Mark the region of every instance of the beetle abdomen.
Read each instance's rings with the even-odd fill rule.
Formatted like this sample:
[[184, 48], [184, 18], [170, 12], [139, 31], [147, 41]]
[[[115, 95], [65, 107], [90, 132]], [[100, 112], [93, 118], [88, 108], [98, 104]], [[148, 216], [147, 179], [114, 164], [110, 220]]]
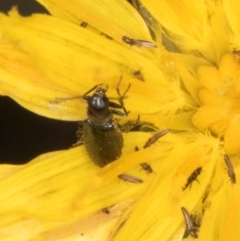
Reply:
[[101, 167], [102, 167], [114, 161], [120, 157], [122, 153], [123, 143], [123, 139], [121, 131], [116, 127], [114, 127], [111, 129], [105, 130], [107, 129], [94, 128], [85, 122], [84, 127], [83, 133], [84, 139], [84, 144], [88, 153], [89, 157], [93, 160], [95, 164]]

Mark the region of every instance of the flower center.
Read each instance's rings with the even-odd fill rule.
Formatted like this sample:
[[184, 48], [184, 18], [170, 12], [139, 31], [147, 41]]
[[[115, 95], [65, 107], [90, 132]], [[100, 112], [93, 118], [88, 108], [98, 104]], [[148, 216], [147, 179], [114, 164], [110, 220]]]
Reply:
[[199, 108], [192, 119], [193, 124], [199, 129], [203, 130], [206, 129], [210, 130], [214, 134], [224, 138], [225, 150], [227, 154], [235, 154], [240, 152], [240, 64], [233, 54], [225, 54], [221, 60], [218, 68], [208, 65], [200, 66], [198, 70], [198, 77], [203, 86], [199, 91], [199, 98], [202, 105]]

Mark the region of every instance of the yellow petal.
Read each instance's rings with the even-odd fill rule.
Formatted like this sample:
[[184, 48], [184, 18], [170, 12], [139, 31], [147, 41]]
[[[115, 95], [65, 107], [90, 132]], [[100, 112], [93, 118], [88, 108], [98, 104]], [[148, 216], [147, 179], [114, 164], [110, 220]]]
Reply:
[[196, 127], [200, 129], [204, 129], [211, 128], [211, 127], [215, 122], [220, 121], [223, 119], [228, 119], [228, 113], [225, 112], [221, 107], [209, 106], [203, 105], [205, 106], [201, 106], [193, 117], [192, 119], [193, 123]]
[[[153, 113], [159, 111], [165, 104], [175, 100], [178, 96], [174, 93], [158, 68], [147, 59], [140, 54], [109, 40], [64, 21], [49, 16], [37, 15], [27, 18], [23, 18], [12, 12], [10, 18], [1, 14], [1, 24], [0, 29], [5, 33], [4, 36], [15, 45], [22, 50], [21, 53], [33, 65], [38, 67], [40, 72], [43, 72], [51, 81], [52, 86], [50, 86], [49, 90], [44, 89], [39, 91], [38, 86], [32, 85], [31, 92], [27, 88], [28, 95], [21, 99], [30, 99], [32, 105], [40, 106], [43, 110], [33, 109], [35, 112], [56, 118], [62, 119], [75, 120], [82, 119], [85, 112], [86, 104], [83, 100], [57, 102], [56, 98], [68, 98], [76, 96], [81, 96], [88, 90], [97, 84], [108, 84], [110, 97], [116, 96], [116, 89], [120, 77], [124, 72], [122, 88], [126, 88], [129, 83], [132, 83], [131, 91], [132, 98], [126, 98], [126, 105], [132, 112]], [[139, 66], [143, 67], [144, 76], [147, 80], [147, 84], [133, 78], [133, 73]], [[39, 94], [39, 99], [33, 99], [35, 94]], [[8, 63], [8, 59], [4, 55], [4, 61]], [[98, 44], [92, 44], [93, 39]], [[7, 93], [11, 96], [12, 90]], [[50, 96], [53, 91], [55, 91], [51, 98]], [[44, 102], [38, 100], [42, 98]], [[62, 89], [58, 92], [58, 88]]]
[[239, 83], [234, 82], [236, 75], [239, 74], [240, 69], [240, 65], [238, 61], [236, 59], [232, 54], [225, 54], [221, 59], [219, 66], [219, 71], [221, 78], [224, 82], [233, 80], [233, 83], [237, 85]]
[[238, 16], [238, 10], [240, 6], [240, 5], [239, 1], [235, 0], [229, 0], [231, 1], [224, 0], [223, 3], [223, 7], [227, 20], [227, 24], [231, 25], [227, 27], [228, 31], [227, 33], [229, 34], [230, 31], [228, 30], [231, 30], [231, 35], [233, 32], [233, 36], [236, 40], [240, 38], [239, 33], [240, 22]]
[[240, 150], [240, 138], [239, 134], [240, 126], [240, 120], [239, 116], [233, 116], [231, 120], [227, 130], [224, 136], [225, 144], [224, 143], [225, 150], [227, 154], [232, 155], [237, 154]]
[[[161, 158], [161, 166], [147, 192], [143, 195], [129, 219], [123, 227], [114, 240], [156, 240], [169, 240], [178, 228], [182, 227], [181, 232], [183, 236], [183, 217], [181, 211], [182, 205], [192, 211], [195, 208], [201, 199], [205, 190], [204, 186], [209, 184], [214, 169], [216, 156], [218, 153], [218, 149], [210, 147], [212, 145], [216, 144], [215, 140], [211, 139], [198, 137], [194, 136], [198, 139], [195, 144], [184, 145], [184, 150], [182, 147], [182, 143], [178, 142], [174, 148], [167, 157]], [[176, 185], [176, 179], [180, 180], [180, 174], [183, 170], [184, 163], [187, 166], [190, 159], [194, 160], [194, 155], [198, 163], [194, 165], [203, 165], [205, 177], [199, 182], [202, 184], [190, 190], [186, 190], [187, 192], [183, 193], [180, 185]], [[202, 149], [202, 143], [208, 139], [209, 143], [209, 149]], [[205, 152], [211, 151], [211, 153], [210, 158], [206, 158]], [[189, 177], [185, 176], [185, 181]]]
[[219, 74], [218, 69], [212, 66], [200, 66], [198, 69], [197, 74], [198, 72], [198, 77], [201, 83], [210, 91], [214, 94], [220, 95], [223, 88], [222, 85]]
[[219, 107], [223, 106], [223, 100], [218, 96], [214, 94], [208, 90], [204, 88], [199, 91], [199, 98], [202, 104], [204, 105], [217, 106], [215, 107], [219, 106]]
[[104, 0], [100, 2], [95, 0], [91, 1], [77, 0], [71, 0], [71, 3], [58, 0], [37, 0], [52, 12], [54, 16], [59, 16], [65, 19], [74, 19], [78, 24], [84, 21], [92, 26], [123, 44], [122, 37], [127, 36], [133, 37], [139, 39], [143, 39], [151, 41], [150, 35], [146, 25], [143, 20], [137, 12], [128, 2], [124, 1], [114, 1]]
[[157, 2], [153, 0], [145, 0], [141, 1], [159, 22], [161, 24], [167, 29], [170, 34], [171, 38], [184, 49], [201, 49], [207, 40], [210, 29], [210, 27], [207, 22], [207, 11], [206, 6], [203, 2], [199, 1], [194, 3], [191, 1], [187, 0], [179, 2], [180, 1], [165, 1]]

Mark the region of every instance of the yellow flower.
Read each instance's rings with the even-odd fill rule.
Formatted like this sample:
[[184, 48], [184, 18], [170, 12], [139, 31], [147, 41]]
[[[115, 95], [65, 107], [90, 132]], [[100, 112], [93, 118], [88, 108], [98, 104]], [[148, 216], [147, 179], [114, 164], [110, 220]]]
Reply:
[[240, 107], [239, 103], [240, 89], [239, 75], [240, 65], [236, 59], [232, 54], [227, 54], [222, 57], [218, 68], [211, 66], [200, 66], [197, 72], [200, 81], [204, 87], [199, 92], [199, 97], [202, 104], [194, 116], [193, 119], [194, 124], [200, 129], [210, 129], [215, 134], [219, 136], [222, 135], [224, 139], [225, 150], [227, 154], [237, 154], [240, 150], [240, 140], [238, 135], [238, 131], [240, 128]]
[[[1, 165], [0, 188], [0, 215], [0, 240], [136, 240], [182, 240], [186, 234], [188, 240], [197, 235], [199, 240], [239, 240], [239, 179], [240, 169], [238, 164], [240, 148], [238, 137], [239, 124], [238, 83], [240, 66], [238, 57], [239, 39], [238, 1], [232, 1], [169, 1], [143, 0], [139, 3], [133, 0], [135, 8], [126, 1], [38, 0], [52, 15], [35, 14], [30, 17], [20, 17], [14, 8], [8, 15], [0, 15], [0, 31], [1, 35], [0, 48], [0, 94], [9, 96], [31, 111], [47, 117], [64, 120], [81, 120], [86, 118], [86, 101], [81, 98], [62, 101], [58, 98], [69, 98], [82, 95], [97, 84], [108, 85], [107, 97], [118, 99], [116, 88], [122, 75], [121, 92], [131, 83], [131, 87], [124, 101], [126, 107], [130, 112], [127, 118], [122, 118], [117, 122], [122, 123], [128, 120], [135, 120], [139, 114], [142, 121], [153, 124], [158, 129], [171, 129], [170, 133], [148, 148], [142, 148], [153, 133], [142, 131], [123, 133], [124, 147], [122, 157], [102, 168], [97, 167], [88, 156], [83, 145], [69, 150], [43, 154], [27, 164], [18, 166]], [[129, 45], [122, 40], [123, 36], [157, 43], [158, 48], [147, 48]], [[142, 184], [128, 184], [117, 178], [120, 173], [126, 173], [143, 180]], [[181, 207], [187, 210], [193, 219], [194, 228], [185, 233], [184, 218]], [[236, 184], [230, 178], [233, 173], [230, 166], [227, 173], [223, 155], [229, 155], [236, 175]], [[149, 175], [138, 166], [144, 162], [150, 163], [154, 172]], [[166, 50], [162, 43], [161, 31], [167, 37]], [[102, 208], [108, 208], [109, 214], [102, 212]], [[135, 146], [141, 147], [139, 151], [135, 152]], [[199, 225], [196, 220], [202, 220]], [[141, 78], [136, 72], [141, 73]]]

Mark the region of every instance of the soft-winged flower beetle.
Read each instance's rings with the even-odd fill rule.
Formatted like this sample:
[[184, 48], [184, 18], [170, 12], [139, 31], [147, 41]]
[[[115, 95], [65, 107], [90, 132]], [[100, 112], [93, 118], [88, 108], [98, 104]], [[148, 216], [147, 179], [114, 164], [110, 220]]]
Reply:
[[224, 159], [227, 166], [228, 172], [228, 176], [229, 176], [232, 183], [233, 184], [237, 183], [236, 182], [236, 175], [231, 161], [228, 155], [224, 155]]
[[127, 37], [128, 36], [123, 36], [122, 39], [123, 41], [131, 46], [143, 47], [148, 48], [157, 48], [157, 45], [154, 43], [143, 40], [139, 40]]
[[[160, 131], [156, 133], [151, 137], [149, 138], [143, 147], [144, 149], [149, 147], [153, 144], [160, 138], [165, 135], [170, 131], [170, 129], [166, 129], [162, 131]], [[148, 173], [152, 173], [153, 171], [152, 167], [146, 162], [144, 162], [140, 164], [143, 169]], [[139, 149], [136, 145], [135, 147], [135, 151], [138, 151]]]
[[[187, 210], [183, 207], [181, 209], [183, 214], [186, 226], [187, 233], [191, 235], [194, 238], [198, 238], [197, 232], [200, 225], [198, 227], [197, 221], [195, 224], [195, 221], [193, 222], [192, 216], [190, 216]], [[185, 233], [184, 235], [186, 235]]]
[[[83, 143], [85, 146], [88, 154], [95, 164], [102, 167], [114, 161], [120, 157], [122, 153], [123, 143], [123, 137], [121, 131], [118, 126], [113, 119], [113, 114], [126, 117], [128, 114], [124, 106], [123, 99], [131, 86], [130, 83], [122, 96], [120, 93], [119, 87], [121, 82], [121, 78], [117, 88], [117, 92], [119, 96], [119, 104], [109, 101], [106, 95], [107, 89], [102, 88], [99, 84], [95, 86], [84, 94], [83, 97], [88, 102], [87, 118], [84, 122], [83, 131]], [[95, 90], [92, 96], [88, 94]], [[118, 110], [116, 109], [122, 109], [123, 112]]]
[[185, 185], [182, 189], [184, 191], [188, 186], [192, 187], [191, 186], [193, 182], [194, 181], [195, 181], [199, 182], [197, 178], [198, 176], [199, 175], [200, 175], [202, 171], [202, 167], [199, 167], [195, 170], [194, 170], [187, 180], [187, 181]]
[[[119, 103], [117, 103], [110, 101], [106, 94], [108, 87], [104, 88], [100, 87], [103, 85], [97, 85], [92, 88], [86, 92], [83, 96], [79, 97], [80, 96], [69, 98], [58, 98], [56, 102], [82, 98], [86, 100], [88, 105], [87, 112], [87, 118], [83, 121], [79, 121], [79, 128], [77, 132], [78, 140], [73, 146], [84, 145], [89, 156], [96, 165], [103, 167], [108, 164], [116, 160], [121, 156], [122, 152], [123, 144], [123, 140], [122, 131], [125, 131], [135, 127], [138, 123], [140, 117], [133, 123], [126, 125], [120, 125], [116, 123], [113, 119], [114, 114], [119, 116], [126, 117], [129, 112], [125, 108], [123, 101], [125, 97], [131, 86], [130, 83], [122, 96], [119, 88], [122, 80], [122, 76], [121, 76], [116, 90], [119, 97]], [[123, 180], [135, 183], [142, 183], [142, 180], [126, 174], [120, 174], [118, 177]], [[89, 95], [92, 91], [93, 95]], [[117, 110], [122, 108], [122, 111]]]

